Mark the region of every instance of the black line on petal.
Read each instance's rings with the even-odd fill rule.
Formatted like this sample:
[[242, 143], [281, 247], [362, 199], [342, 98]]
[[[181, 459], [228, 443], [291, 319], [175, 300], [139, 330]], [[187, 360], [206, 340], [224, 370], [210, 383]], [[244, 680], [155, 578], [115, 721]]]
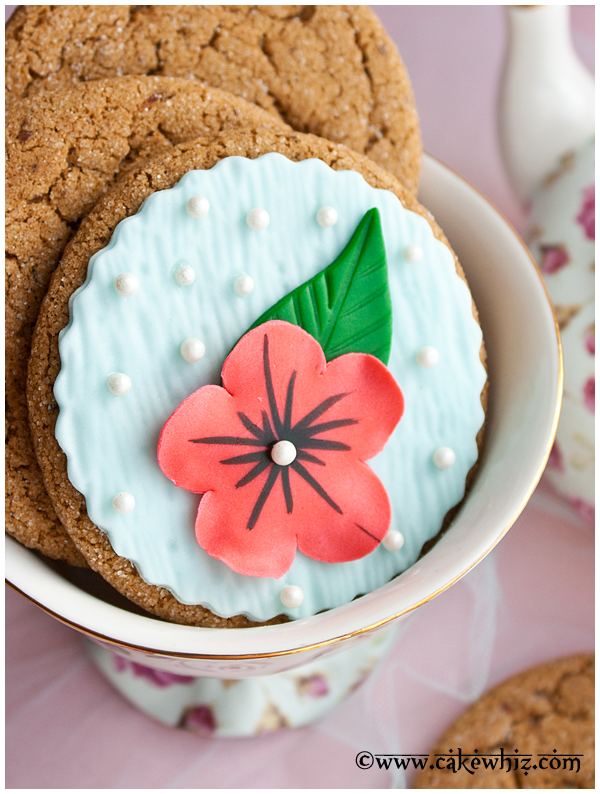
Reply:
[[267, 412], [262, 410], [263, 425], [264, 435], [265, 442], [268, 444], [277, 439], [274, 432]]
[[350, 393], [341, 393], [328, 398], [322, 402], [295, 425], [294, 430], [301, 430], [306, 429], [309, 425], [323, 414], [343, 398]]
[[264, 334], [263, 360], [266, 388], [271, 412], [271, 416], [276, 434], [281, 438], [282, 423], [279, 414], [270, 370], [269, 351], [268, 335]]
[[270, 460], [265, 449], [261, 451], [255, 452], [237, 456], [226, 459], [220, 461], [220, 463], [228, 465], [235, 465], [258, 462], [263, 459]]
[[263, 508], [278, 477], [281, 470], [281, 467], [273, 465], [266, 481], [253, 509], [247, 525], [247, 529], [252, 530], [256, 524]]
[[363, 527], [357, 524], [355, 525], [361, 530], [379, 543], [381, 542], [379, 538], [378, 538]]
[[325, 462], [313, 455], [309, 453], [302, 450], [297, 451], [297, 459], [318, 464], [318, 465], [325, 466], [326, 464]]
[[263, 434], [263, 430], [255, 424], [242, 412], [238, 412], [237, 414], [240, 420], [247, 430], [253, 434], [257, 438], [262, 438]]
[[302, 449], [316, 449], [338, 451], [347, 451], [352, 450], [350, 446], [341, 442], [331, 440], [309, 438], [302, 442]]
[[287, 513], [290, 514], [293, 512], [293, 497], [290, 482], [289, 465], [281, 468], [281, 473], [283, 489], [286, 505]]
[[340, 514], [344, 514], [340, 508], [327, 493], [324, 489], [305, 467], [296, 459], [291, 465], [295, 472], [301, 476], [315, 491], [320, 496], [335, 510]]
[[257, 477], [269, 466], [271, 462], [266, 458], [261, 461], [252, 469], [241, 479], [237, 482], [235, 487], [239, 488], [243, 487], [252, 481]]
[[350, 419], [342, 419], [316, 425], [313, 425], [306, 429], [307, 436], [313, 436], [317, 434], [341, 427], [343, 427], [358, 424], [359, 420], [348, 418]]
[[258, 446], [263, 447], [266, 445], [263, 441], [256, 439], [250, 439], [241, 437], [219, 436], [208, 437], [197, 439], [189, 439], [191, 443], [211, 444], [250, 446]]
[[285, 430], [291, 428], [293, 397], [295, 382], [297, 374], [296, 369], [292, 373], [288, 386], [286, 399], [284, 419], [283, 423]]

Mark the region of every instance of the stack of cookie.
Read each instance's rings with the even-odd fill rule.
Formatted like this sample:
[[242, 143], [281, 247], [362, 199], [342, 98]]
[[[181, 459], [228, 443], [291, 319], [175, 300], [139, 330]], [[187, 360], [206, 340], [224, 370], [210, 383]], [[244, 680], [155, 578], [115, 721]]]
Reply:
[[376, 588], [409, 567], [447, 524], [472, 478], [481, 445], [487, 380], [481, 331], [461, 267], [432, 216], [415, 200], [422, 148], [410, 83], [394, 45], [369, 8], [338, 6], [20, 6], [6, 26], [7, 254], [7, 531], [20, 542], [52, 558], [91, 567], [130, 600], [163, 619], [201, 626], [243, 626], [311, 615]]

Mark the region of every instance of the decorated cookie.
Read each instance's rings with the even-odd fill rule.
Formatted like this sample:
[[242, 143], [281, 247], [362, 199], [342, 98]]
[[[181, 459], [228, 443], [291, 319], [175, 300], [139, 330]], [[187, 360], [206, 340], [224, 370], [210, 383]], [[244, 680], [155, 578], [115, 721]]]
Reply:
[[402, 185], [363, 157], [314, 136], [264, 132], [239, 139], [240, 156], [221, 158], [216, 144], [209, 164], [203, 144], [185, 144], [139, 167], [108, 192], [86, 219], [67, 250], [41, 311], [33, 343], [28, 391], [33, 434], [48, 490], [63, 523], [91, 566], [136, 603], [170, 619], [200, 625], [237, 625], [313, 615], [381, 586], [416, 561], [424, 544], [439, 533], [446, 515], [464, 497], [466, 481], [478, 457], [478, 438], [484, 419], [482, 395], [486, 381], [481, 334], [465, 279], [437, 226]]
[[533, 195], [529, 234], [531, 250], [539, 265], [555, 309], [561, 332], [564, 362], [564, 393], [560, 420], [554, 445], [545, 475], [590, 524], [594, 524], [595, 482], [594, 428], [595, 423], [595, 230], [594, 141], [589, 141], [577, 151], [563, 157], [559, 168], [549, 176]]
[[290, 124], [295, 130], [314, 133], [368, 155], [416, 193], [420, 169], [421, 145], [418, 121], [409, 80], [397, 50], [374, 13], [367, 6], [232, 6], [158, 5], [154, 6], [100, 5], [19, 6], [6, 28], [6, 94], [8, 103], [25, 96], [32, 97], [44, 89], [57, 90], [80, 82], [124, 75], [152, 74], [198, 80], [240, 96]]
[[594, 788], [595, 751], [594, 746], [595, 721], [594, 716], [594, 654], [582, 654], [540, 665], [516, 676], [495, 687], [469, 708], [443, 735], [427, 759], [427, 768], [418, 776], [414, 788], [479, 789], [503, 789]]
[[17, 540], [51, 557], [82, 565], [86, 564], [59, 522], [45, 490], [31, 442], [25, 400], [25, 385], [32, 330], [51, 276], [74, 229], [118, 175], [139, 158], [170, 149], [173, 145], [202, 135], [208, 143], [221, 133], [221, 150], [225, 152], [244, 131], [255, 133], [264, 128], [289, 129], [277, 118], [232, 95], [184, 79], [147, 77], [88, 82], [58, 94], [43, 93], [14, 104], [6, 115], [7, 158], [6, 167], [6, 359], [7, 387], [6, 528]]

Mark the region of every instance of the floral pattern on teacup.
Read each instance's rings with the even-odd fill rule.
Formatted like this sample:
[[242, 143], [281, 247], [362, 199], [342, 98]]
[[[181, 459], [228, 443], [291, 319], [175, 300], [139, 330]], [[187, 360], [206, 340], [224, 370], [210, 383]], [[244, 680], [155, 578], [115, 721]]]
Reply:
[[326, 696], [330, 689], [326, 674], [321, 673], [312, 675], [305, 677], [296, 678], [296, 689], [299, 696], [303, 697], [318, 698]]
[[118, 672], [128, 671], [132, 672], [134, 676], [143, 678], [150, 683], [158, 688], [162, 688], [170, 686], [174, 684], [188, 684], [193, 683], [196, 679], [190, 676], [184, 676], [164, 671], [154, 669], [122, 657], [113, 653], [113, 661], [115, 668]]
[[183, 715], [179, 727], [202, 736], [212, 736], [217, 728], [217, 721], [214, 713], [211, 707], [206, 704], [200, 704], [186, 710]]

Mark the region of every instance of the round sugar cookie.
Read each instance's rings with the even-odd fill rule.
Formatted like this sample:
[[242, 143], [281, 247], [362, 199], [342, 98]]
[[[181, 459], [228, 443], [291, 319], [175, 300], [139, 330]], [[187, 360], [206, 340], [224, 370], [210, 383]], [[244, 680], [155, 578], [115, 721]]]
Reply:
[[138, 159], [169, 149], [179, 142], [204, 136], [208, 141], [218, 134], [234, 136], [246, 130], [256, 132], [264, 127], [288, 129], [279, 119], [233, 95], [183, 79], [160, 77], [127, 77], [81, 84], [59, 93], [43, 93], [13, 104], [6, 116], [6, 346], [7, 399], [6, 470], [6, 530], [20, 542], [51, 557], [82, 565], [86, 564], [57, 519], [47, 494], [32, 446], [27, 417], [25, 383], [32, 331], [51, 275], [82, 217], [87, 214], [109, 185]]
[[[171, 620], [198, 625], [242, 625], [269, 621], [279, 615], [303, 617], [341, 604], [382, 585], [416, 560], [424, 543], [437, 535], [447, 514], [464, 496], [465, 484], [476, 462], [484, 417], [482, 398], [486, 382], [481, 333], [462, 271], [434, 220], [398, 181], [363, 156], [314, 136], [274, 130], [213, 141], [209, 147], [191, 141], [133, 169], [97, 203], [68, 247], [41, 310], [33, 342], [28, 381], [29, 410], [36, 450], [57, 513], [91, 566], [136, 604]], [[194, 519], [200, 500], [198, 494], [174, 486], [158, 466], [156, 449], [162, 425], [185, 398], [200, 387], [217, 383], [226, 354], [265, 311], [339, 258], [367, 214], [378, 211], [385, 245], [393, 321], [389, 367], [406, 397], [406, 413], [383, 450], [368, 463], [391, 497], [392, 526], [402, 534], [405, 543], [381, 545], [361, 560], [325, 563], [298, 552], [284, 576], [246, 576], [205, 552], [194, 537]], [[78, 427], [79, 386], [86, 381], [93, 386], [84, 413], [101, 419], [94, 428]], [[120, 296], [114, 286], [125, 265], [141, 283], [135, 296]], [[94, 370], [74, 379], [68, 339], [81, 341], [79, 352]], [[122, 397], [109, 394], [105, 382], [114, 373], [127, 374], [133, 386]], [[205, 355], [193, 363], [181, 356], [184, 339], [200, 339]], [[429, 368], [419, 365], [416, 354], [426, 343], [439, 349], [439, 363]], [[443, 471], [434, 464], [434, 452], [441, 446], [453, 448], [457, 462]], [[85, 282], [71, 304], [92, 297], [92, 312], [75, 310], [74, 324], [69, 326], [69, 300]], [[110, 503], [122, 491], [133, 496], [132, 511], [119, 515]], [[208, 212], [198, 219], [186, 211], [191, 198], [205, 197]], [[254, 291], [241, 296], [233, 288], [242, 272], [254, 279]], [[316, 220], [321, 207], [335, 207], [337, 223], [324, 227]], [[184, 263], [197, 273], [191, 284], [179, 284], [173, 276]], [[420, 246], [424, 255], [419, 263], [406, 262], [402, 254], [408, 244]], [[269, 225], [248, 226], [248, 213], [262, 209]], [[88, 431], [93, 458], [86, 461], [79, 443]], [[96, 447], [102, 437], [122, 440], [118, 450]], [[281, 598], [283, 588], [299, 587], [303, 598]], [[109, 304], [120, 319], [108, 323]], [[75, 329], [84, 316], [92, 323]], [[55, 380], [60, 419], [52, 390]], [[85, 281], [91, 256], [95, 261]], [[106, 270], [102, 258], [112, 261]]]
[[421, 147], [419, 126], [409, 78], [394, 44], [372, 10], [365, 6], [220, 6], [164, 5], [150, 6], [104, 5], [19, 6], [6, 27], [6, 102], [37, 94], [42, 90], [64, 88], [78, 82], [124, 75], [154, 74], [198, 80], [238, 95], [287, 122], [296, 130], [316, 134], [370, 156], [416, 193], [420, 169]]
[[[445, 732], [428, 758], [427, 767], [417, 778], [414, 788], [476, 789], [489, 788], [594, 788], [594, 696], [594, 654], [583, 654], [543, 664], [522, 673], [497, 686], [480, 698]], [[464, 765], [459, 770], [457, 756], [460, 747]]]

